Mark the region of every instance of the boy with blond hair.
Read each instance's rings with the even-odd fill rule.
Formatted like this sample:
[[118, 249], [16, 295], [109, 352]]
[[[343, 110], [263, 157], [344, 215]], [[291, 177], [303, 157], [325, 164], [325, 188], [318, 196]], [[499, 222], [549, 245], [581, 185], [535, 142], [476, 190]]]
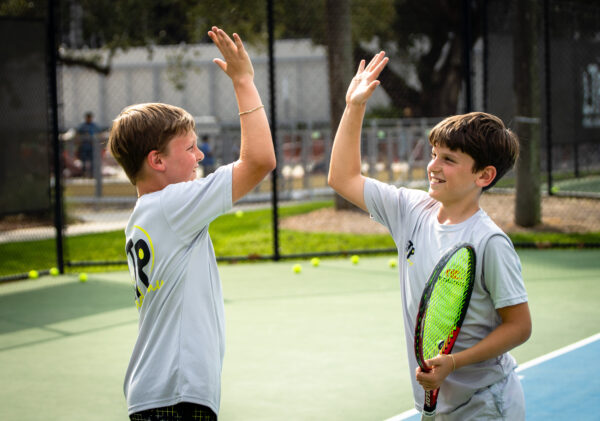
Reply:
[[[373, 218], [388, 228], [398, 248], [405, 334], [415, 405], [419, 411], [423, 411], [424, 391], [439, 389], [436, 420], [525, 420], [525, 406], [522, 388], [515, 372], [516, 362], [508, 351], [526, 341], [531, 334], [531, 321], [519, 259], [509, 239], [479, 207], [481, 192], [488, 189], [513, 166], [518, 154], [518, 139], [496, 116], [479, 112], [449, 117], [435, 126], [428, 137], [433, 151], [427, 168], [429, 192], [396, 187], [362, 176], [361, 171], [360, 136], [367, 101], [379, 84], [377, 78], [389, 60], [380, 52], [365, 68], [365, 60], [361, 62], [346, 94], [346, 106], [333, 145], [328, 182], [339, 194], [371, 214]], [[477, 258], [475, 285], [465, 319], [451, 355], [441, 355], [425, 362], [433, 369], [424, 373], [418, 366], [414, 353], [415, 321], [421, 296], [429, 275], [442, 255], [454, 246], [465, 241], [474, 246]]]
[[134, 105], [124, 109], [114, 122], [109, 139], [110, 150], [137, 189], [138, 200], [125, 230], [128, 264], [134, 284], [136, 305], [139, 311], [139, 332], [126, 374], [124, 388], [130, 419], [137, 421], [164, 420], [216, 420], [220, 403], [221, 373], [225, 341], [223, 296], [213, 247], [208, 232], [209, 222], [231, 209], [232, 205], [255, 187], [275, 166], [275, 157], [269, 125], [255, 84], [252, 64], [239, 36], [233, 33], [233, 40], [221, 29], [214, 27], [207, 33], [225, 58], [213, 60], [231, 79], [239, 108], [241, 130], [240, 158], [235, 162], [222, 167], [206, 178], [196, 179], [196, 170], [204, 155], [197, 147], [194, 121], [191, 115], [179, 107], [156, 103]]

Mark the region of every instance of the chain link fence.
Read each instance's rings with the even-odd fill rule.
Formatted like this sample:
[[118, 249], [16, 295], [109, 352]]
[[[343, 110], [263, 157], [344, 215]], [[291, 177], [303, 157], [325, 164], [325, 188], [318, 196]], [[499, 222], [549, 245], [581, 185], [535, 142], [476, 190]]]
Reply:
[[[543, 191], [557, 195], [586, 195], [592, 213], [600, 210], [597, 200], [600, 190], [600, 73], [598, 29], [600, 6], [576, 1], [538, 1], [536, 64], [539, 96], [537, 114], [519, 115], [515, 109], [515, 46], [528, 40], [518, 39], [517, 1], [494, 1], [473, 1], [468, 11], [456, 4], [444, 19], [446, 40], [432, 59], [427, 56], [438, 47], [434, 36], [420, 34], [404, 39], [387, 30], [375, 35], [370, 42], [353, 38], [351, 66], [385, 47], [391, 57], [390, 68], [368, 106], [362, 137], [363, 173], [391, 184], [427, 188], [425, 169], [429, 157], [428, 130], [447, 114], [486, 109], [501, 116], [512, 127], [523, 121], [539, 128], [539, 157]], [[147, 48], [131, 48], [113, 55], [109, 74], [88, 68], [63, 64], [58, 65], [59, 110], [59, 135], [64, 213], [64, 259], [67, 267], [124, 263], [124, 252], [103, 251], [103, 240], [93, 234], [108, 233], [119, 238], [136, 200], [136, 191], [105, 147], [111, 122], [126, 105], [144, 102], [165, 102], [183, 107], [195, 116], [199, 144], [209, 149], [212, 160], [206, 160], [198, 175], [210, 173], [218, 166], [235, 160], [239, 152], [239, 120], [235, 98], [228, 77], [211, 61], [220, 54], [210, 42], [197, 44], [154, 46], [150, 55]], [[275, 80], [272, 93], [269, 78], [269, 55], [264, 45], [247, 45], [255, 70], [255, 81], [270, 116], [275, 115], [278, 168], [233, 209], [270, 208], [273, 200], [272, 180], [277, 175], [277, 194], [279, 202], [331, 200], [335, 195], [326, 182], [331, 148], [337, 122], [332, 123], [332, 105], [327, 40], [316, 39], [310, 27], [313, 14], [298, 14], [294, 37], [281, 36], [274, 40]], [[45, 269], [55, 265], [56, 254], [51, 245], [58, 237], [51, 205], [46, 205], [44, 216], [24, 209], [4, 212], [0, 217], [0, 277], [10, 278], [16, 273], [9, 261], [19, 259], [27, 248], [35, 247], [48, 252], [31, 266]], [[69, 56], [96, 56], [106, 61], [107, 50], [70, 49]], [[428, 10], [413, 9], [412, 22], [426, 22], [435, 18]], [[512, 194], [515, 174], [509, 174], [496, 192]], [[281, 241], [282, 254], [309, 253], [309, 250], [287, 250], [288, 231]], [[0, 121], [8, 121], [9, 104], [0, 109]], [[330, 254], [349, 252], [342, 243]], [[274, 94], [276, 110], [270, 110], [269, 95]], [[449, 79], [439, 85], [434, 78], [444, 74]], [[49, 192], [54, 182], [41, 183]], [[361, 1], [352, 6], [361, 9]]]
[[[600, 5], [589, 2], [556, 0], [532, 2], [527, 17], [517, 1], [487, 1], [487, 8], [486, 55], [487, 109], [501, 117], [522, 136], [530, 136], [535, 132], [541, 139], [539, 146], [539, 168], [543, 176], [543, 189], [550, 194], [598, 197], [600, 193], [600, 117], [600, 61], [600, 47], [597, 22], [600, 18]], [[529, 93], [533, 102], [530, 115], [520, 115], [517, 109], [515, 88], [518, 84], [518, 78], [531, 77], [523, 74], [519, 61], [528, 61], [528, 68], [535, 73], [531, 81], [532, 86], [525, 87], [525, 93]], [[523, 47], [528, 41], [534, 46], [523, 54]], [[523, 130], [523, 126], [533, 128], [534, 132]], [[521, 29], [527, 26], [532, 27], [527, 33]], [[524, 39], [523, 35], [529, 35], [529, 39]]]

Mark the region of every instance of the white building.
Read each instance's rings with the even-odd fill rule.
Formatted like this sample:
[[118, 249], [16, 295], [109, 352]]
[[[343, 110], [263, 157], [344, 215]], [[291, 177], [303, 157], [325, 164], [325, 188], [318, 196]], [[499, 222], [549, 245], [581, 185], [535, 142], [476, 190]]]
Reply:
[[[232, 87], [228, 77], [211, 59], [222, 56], [214, 44], [196, 45], [164, 46], [153, 47], [152, 54], [145, 48], [136, 48], [117, 52], [112, 61], [110, 74], [106, 76], [83, 67], [63, 66], [61, 73], [63, 129], [75, 127], [82, 121], [85, 112], [93, 111], [97, 124], [106, 128], [123, 108], [131, 104], [147, 102], [163, 102], [183, 107], [194, 116], [213, 116], [220, 124], [235, 124], [239, 122], [238, 111]], [[322, 46], [314, 46], [310, 40], [282, 40], [275, 43], [275, 68], [277, 91], [276, 102], [278, 123], [311, 122], [327, 122], [329, 118], [329, 93], [326, 49]], [[269, 113], [268, 57], [266, 48], [257, 49], [247, 45], [255, 70], [255, 82]], [[378, 89], [368, 106], [379, 106], [388, 104], [389, 100], [383, 89]], [[106, 60], [107, 52], [102, 50], [81, 50], [69, 53], [84, 56], [97, 55]]]

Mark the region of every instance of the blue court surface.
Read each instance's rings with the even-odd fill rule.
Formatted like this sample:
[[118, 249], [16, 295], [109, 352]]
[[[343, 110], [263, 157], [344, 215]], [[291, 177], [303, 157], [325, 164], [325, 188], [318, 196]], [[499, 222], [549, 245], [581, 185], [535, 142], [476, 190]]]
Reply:
[[[517, 370], [524, 389], [526, 404], [526, 421], [556, 420], [565, 421], [588, 420], [600, 420], [600, 357], [600, 334], [598, 334], [523, 364]], [[420, 415], [413, 409], [386, 420], [391, 421], [409, 420], [413, 421], [420, 420]]]

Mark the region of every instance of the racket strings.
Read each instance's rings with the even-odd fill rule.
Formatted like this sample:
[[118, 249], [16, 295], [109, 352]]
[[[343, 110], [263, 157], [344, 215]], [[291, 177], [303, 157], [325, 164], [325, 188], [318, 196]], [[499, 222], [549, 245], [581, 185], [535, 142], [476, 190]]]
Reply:
[[457, 252], [444, 267], [439, 276], [431, 295], [423, 323], [423, 357], [427, 359], [435, 357], [445, 348], [447, 343], [451, 340], [466, 307], [471, 273], [473, 263], [472, 254], [465, 250]]

